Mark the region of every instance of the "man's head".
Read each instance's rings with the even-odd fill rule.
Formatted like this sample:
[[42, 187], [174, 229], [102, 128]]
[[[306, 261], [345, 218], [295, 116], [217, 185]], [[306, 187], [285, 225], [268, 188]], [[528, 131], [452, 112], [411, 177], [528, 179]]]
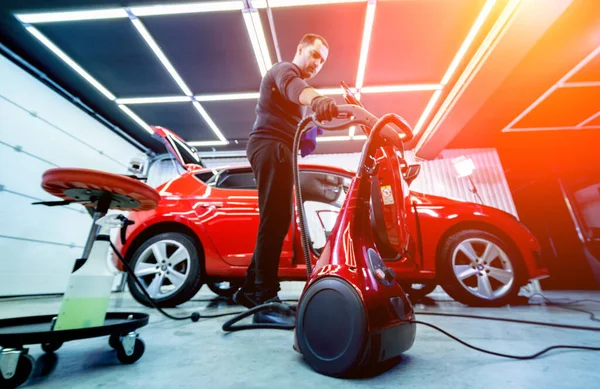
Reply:
[[297, 50], [293, 62], [295, 64], [300, 68], [304, 79], [308, 79], [313, 77], [318, 74], [327, 59], [329, 51], [329, 47], [327, 41], [321, 36], [314, 34], [306, 34], [301, 40], [297, 47]]

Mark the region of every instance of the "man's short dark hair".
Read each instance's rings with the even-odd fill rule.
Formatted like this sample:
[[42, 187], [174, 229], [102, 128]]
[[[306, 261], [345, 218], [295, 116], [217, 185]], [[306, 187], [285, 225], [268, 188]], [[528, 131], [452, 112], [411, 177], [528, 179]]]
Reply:
[[320, 40], [327, 49], [329, 49], [329, 46], [326, 40], [321, 36], [316, 34], [308, 33], [310, 34], [305, 34], [302, 38], [300, 42], [300, 44], [304, 46], [311, 45], [317, 40]]

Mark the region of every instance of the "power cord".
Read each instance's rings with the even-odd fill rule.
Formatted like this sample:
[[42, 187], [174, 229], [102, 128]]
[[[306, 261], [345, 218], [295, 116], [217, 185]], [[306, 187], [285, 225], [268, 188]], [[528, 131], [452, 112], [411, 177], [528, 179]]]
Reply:
[[[210, 315], [201, 315], [197, 312], [193, 312], [191, 315], [180, 317], [171, 315], [156, 305], [134, 273], [130, 265], [127, 263], [111, 241], [109, 241], [111, 247], [118, 257], [124, 266], [127, 272], [138, 286], [150, 304], [162, 314], [167, 317], [174, 320], [191, 320], [196, 323], [201, 318], [215, 318], [234, 315], [238, 316], [226, 322], [223, 326], [223, 331], [230, 332], [252, 329], [275, 329], [291, 330], [296, 327], [291, 325], [267, 324], [235, 325], [233, 324], [260, 311], [277, 309], [281, 311], [287, 311], [292, 314], [294, 309], [286, 304], [276, 303], [266, 304], [244, 311]], [[480, 352], [506, 358], [522, 360], [528, 360], [536, 358], [554, 349], [576, 349], [583, 350], [600, 351], [600, 347], [581, 346], [573, 345], [555, 345], [531, 355], [521, 356], [500, 353], [483, 349], [468, 343], [440, 328], [430, 323], [417, 320], [413, 320], [409, 322], [427, 326], [436, 330], [467, 347]], [[474, 319], [511, 322], [523, 324], [544, 326], [591, 331], [600, 331], [600, 328], [549, 323], [492, 317], [457, 314], [426, 312], [415, 312], [415, 314], [424, 315], [469, 318]], [[551, 304], [564, 308], [583, 312], [591, 314], [591, 319], [597, 321], [593, 313], [587, 311], [566, 307], [562, 307], [563, 304], [556, 304], [552, 302], [544, 296], [539, 294]], [[600, 303], [600, 301], [589, 300], [595, 302]]]
[[569, 329], [575, 330], [594, 331], [600, 332], [600, 327], [576, 326], [577, 325], [559, 324], [533, 321], [514, 319], [503, 318], [497, 317], [483, 316], [462, 314], [442, 313], [432, 312], [425, 312], [415, 311], [415, 315], [422, 315], [435, 316], [450, 317], [467, 318], [469, 319], [486, 320], [508, 322], [520, 324], [534, 325]]
[[[430, 323], [414, 320], [409, 323], [416, 323], [430, 327], [438, 331], [469, 348], [484, 353], [506, 358], [521, 360], [528, 360], [536, 358], [554, 349], [575, 349], [596, 351], [600, 351], [600, 347], [579, 346], [573, 345], [556, 345], [548, 347], [545, 349], [534, 354], [523, 356], [514, 355], [501, 353], [483, 349], [472, 345], [436, 326]], [[596, 331], [600, 331], [600, 328], [597, 328]], [[525, 324], [531, 324], [530, 322]], [[486, 318], [492, 320], [491, 318]]]
[[[583, 346], [575, 345], [553, 345], [531, 355], [516, 355], [506, 354], [484, 349], [470, 344], [444, 330], [433, 324], [418, 320], [412, 320], [406, 322], [424, 325], [436, 330], [467, 347], [480, 352], [501, 357], [520, 360], [528, 360], [536, 358], [554, 349], [573, 349], [595, 351], [600, 351], [600, 347]], [[533, 321], [473, 315], [416, 311], [414, 315], [422, 315], [465, 318], [472, 319], [498, 321], [509, 322], [521, 324], [545, 326], [549, 327], [600, 332], [600, 327], [592, 327], [550, 323]], [[274, 324], [263, 324], [241, 325], [233, 326], [234, 323], [255, 313], [261, 310], [268, 309], [290, 309], [284, 304], [273, 303], [253, 308], [244, 313], [230, 320], [223, 325], [223, 330], [227, 332], [231, 332], [252, 329], [277, 329], [292, 330], [296, 327]], [[284, 301], [298, 301], [290, 299]], [[600, 301], [591, 300], [595, 302], [600, 303]]]
[[128, 274], [134, 281], [146, 298], [149, 303], [162, 314], [167, 317], [174, 320], [191, 320], [195, 322], [202, 318], [215, 318], [227, 316], [236, 315], [243, 313], [242, 311], [210, 315], [201, 315], [197, 312], [193, 312], [191, 315], [182, 317], [170, 315], [170, 314], [164, 311], [158, 306], [155, 304], [154, 300], [150, 297], [145, 288], [138, 279], [130, 265], [127, 263], [111, 241], [109, 241], [110, 245], [112, 249], [118, 257], [121, 262], [124, 266]]
[[[534, 354], [522, 356], [507, 354], [497, 352], [483, 349], [468, 343], [440, 328], [430, 323], [414, 320], [410, 323], [416, 323], [430, 327], [440, 332], [467, 347], [480, 352], [506, 358], [521, 360], [530, 360], [538, 357], [554, 349], [574, 349], [596, 351], [600, 351], [600, 347], [583, 346], [575, 345], [557, 345], [551, 346]], [[430, 312], [415, 312], [415, 315], [425, 315], [436, 316], [465, 318], [483, 320], [487, 320], [509, 322], [521, 324], [545, 326], [550, 327], [600, 332], [600, 327], [576, 326], [574, 325], [560, 324], [512, 319], [461, 314], [442, 313]], [[574, 308], [564, 307], [565, 304], [572, 304], [576, 302], [588, 301], [600, 303], [600, 301], [594, 300], [580, 300], [564, 303], [559, 303], [553, 302], [546, 297], [539, 293], [535, 293], [528, 298], [539, 295], [552, 305], [563, 308], [590, 314], [592, 320], [599, 321], [592, 312]]]
[[592, 300], [586, 299], [582, 300], [568, 301], [563, 303], [555, 301], [549, 299], [541, 293], [536, 292], [529, 297], [529, 303], [532, 305], [541, 305], [539, 304], [532, 304], [531, 302], [532, 298], [536, 296], [540, 296], [548, 305], [558, 307], [564, 309], [578, 312], [585, 313], [589, 315], [591, 320], [595, 322], [600, 322], [600, 319], [596, 317], [594, 313], [583, 309], [569, 307], [565, 305], [571, 305], [576, 304], [582, 302], [589, 302], [600, 303], [600, 301], [596, 300]]
[[256, 323], [245, 325], [234, 325], [235, 323], [260, 311], [267, 310], [275, 311], [292, 316], [295, 315], [295, 311], [296, 307], [287, 304], [274, 302], [257, 306], [247, 310], [247, 311], [240, 314], [223, 324], [222, 329], [226, 332], [232, 332], [253, 329], [272, 329], [293, 330], [296, 325], [291, 325], [271, 323]]

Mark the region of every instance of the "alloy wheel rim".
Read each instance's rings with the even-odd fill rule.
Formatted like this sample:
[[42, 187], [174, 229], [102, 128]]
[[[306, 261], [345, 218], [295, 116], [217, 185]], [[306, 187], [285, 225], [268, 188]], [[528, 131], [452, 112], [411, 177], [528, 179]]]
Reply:
[[162, 240], [154, 243], [144, 250], [135, 265], [134, 272], [152, 299], [163, 299], [171, 296], [183, 287], [189, 275], [191, 262], [191, 257], [189, 252], [181, 243], [174, 240]]
[[486, 239], [480, 238], [470, 238], [459, 243], [455, 249], [452, 256], [452, 267], [454, 275], [464, 289], [475, 296], [487, 300], [495, 300], [500, 298], [507, 294], [515, 281], [515, 274], [512, 264], [507, 255], [498, 245]]

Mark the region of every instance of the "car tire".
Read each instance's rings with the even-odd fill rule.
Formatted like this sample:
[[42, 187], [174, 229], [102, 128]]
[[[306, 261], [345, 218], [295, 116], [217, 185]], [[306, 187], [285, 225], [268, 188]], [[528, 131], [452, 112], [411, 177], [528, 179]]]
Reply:
[[413, 282], [399, 282], [404, 292], [414, 299], [420, 299], [426, 296], [434, 290], [437, 286], [436, 282], [419, 282], [421, 283]]
[[[173, 307], [188, 301], [198, 292], [203, 283], [203, 268], [198, 250], [191, 237], [183, 233], [177, 232], [165, 232], [152, 237], [137, 248], [131, 258], [130, 264], [135, 273], [156, 305], [160, 307]], [[132, 295], [137, 301], [146, 306], [151, 306], [147, 299], [133, 278], [128, 276], [128, 286]]]
[[520, 289], [523, 271], [520, 256], [510, 244], [494, 234], [483, 230], [469, 229], [454, 233], [443, 242], [439, 253], [437, 274], [440, 284], [449, 296], [461, 303], [471, 306], [483, 306], [492, 307], [503, 306], [515, 300]]
[[207, 285], [211, 291], [219, 296], [227, 298], [231, 298], [236, 291], [240, 288], [243, 282], [235, 281], [212, 281], [207, 283]]

